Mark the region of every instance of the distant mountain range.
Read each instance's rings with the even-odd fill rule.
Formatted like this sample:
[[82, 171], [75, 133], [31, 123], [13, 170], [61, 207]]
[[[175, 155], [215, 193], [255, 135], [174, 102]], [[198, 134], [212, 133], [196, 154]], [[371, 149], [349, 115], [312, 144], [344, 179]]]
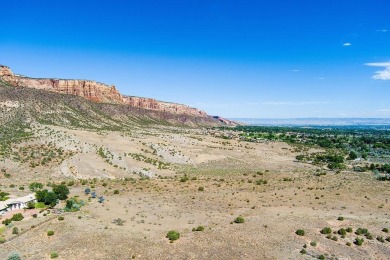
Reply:
[[240, 122], [244, 123], [248, 125], [271, 126], [390, 126], [390, 118], [301, 118], [281, 119], [243, 118], [231, 118], [231, 120]]

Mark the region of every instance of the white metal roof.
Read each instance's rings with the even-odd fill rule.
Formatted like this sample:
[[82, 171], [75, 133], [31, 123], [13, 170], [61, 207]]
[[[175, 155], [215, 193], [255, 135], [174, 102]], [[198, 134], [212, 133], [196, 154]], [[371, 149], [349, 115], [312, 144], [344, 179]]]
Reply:
[[35, 200], [35, 194], [29, 194], [27, 195], [22, 197], [16, 198], [12, 198], [5, 201], [0, 202], [0, 210], [8, 207], [8, 205], [20, 203], [26, 203], [30, 201]]

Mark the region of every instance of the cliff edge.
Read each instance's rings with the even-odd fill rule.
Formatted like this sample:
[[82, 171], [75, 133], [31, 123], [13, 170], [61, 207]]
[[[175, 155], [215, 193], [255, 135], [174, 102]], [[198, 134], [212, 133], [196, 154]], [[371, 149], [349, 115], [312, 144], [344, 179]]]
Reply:
[[139, 97], [122, 95], [116, 88], [114, 85], [109, 85], [90, 80], [59, 79], [41, 78], [32, 78], [15, 74], [11, 70], [8, 66], [0, 65], [0, 79], [9, 85], [16, 87], [31, 88], [44, 90], [58, 93], [74, 95], [80, 96], [89, 100], [100, 103], [122, 104], [137, 108], [166, 112], [174, 114], [187, 115], [201, 117], [209, 117], [206, 112], [186, 105], [159, 101], [152, 98]]

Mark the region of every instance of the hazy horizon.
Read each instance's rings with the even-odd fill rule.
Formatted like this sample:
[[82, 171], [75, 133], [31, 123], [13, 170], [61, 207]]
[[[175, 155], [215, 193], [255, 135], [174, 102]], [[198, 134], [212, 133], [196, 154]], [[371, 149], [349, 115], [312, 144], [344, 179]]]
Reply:
[[339, 127], [347, 126], [356, 127], [371, 128], [377, 126], [381, 128], [390, 129], [390, 118], [229, 118], [232, 120], [243, 123], [250, 126], [330, 126]]

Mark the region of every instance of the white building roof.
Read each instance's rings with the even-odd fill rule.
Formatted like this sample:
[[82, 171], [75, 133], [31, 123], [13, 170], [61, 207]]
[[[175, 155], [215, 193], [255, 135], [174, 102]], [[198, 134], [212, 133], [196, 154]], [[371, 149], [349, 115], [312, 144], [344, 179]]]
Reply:
[[8, 205], [10, 205], [20, 203], [26, 203], [30, 201], [35, 200], [35, 194], [30, 194], [25, 196], [17, 198], [12, 198], [2, 202], [0, 202], [0, 209], [3, 209], [8, 207]]
[[8, 206], [8, 204], [4, 201], [0, 201], [0, 210], [3, 210], [7, 208]]

